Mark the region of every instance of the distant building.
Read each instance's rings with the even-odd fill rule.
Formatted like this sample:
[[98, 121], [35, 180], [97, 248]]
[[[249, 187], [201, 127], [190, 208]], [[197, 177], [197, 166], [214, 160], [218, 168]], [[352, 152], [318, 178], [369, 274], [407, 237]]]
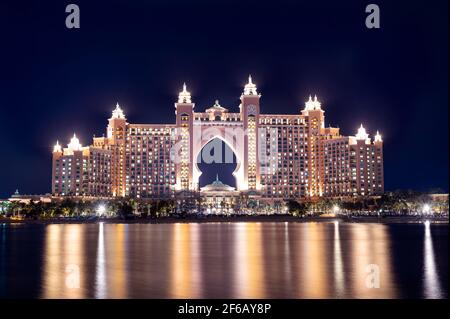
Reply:
[[111, 177], [112, 173], [112, 150], [108, 149], [106, 145], [99, 147], [95, 145], [83, 147], [80, 143], [75, 133], [67, 147], [63, 149], [58, 143], [54, 146], [53, 155], [52, 184], [52, 194], [59, 196], [78, 196], [82, 195], [101, 196], [112, 196], [112, 181]]
[[359, 195], [369, 195], [382, 194], [384, 190], [383, 165], [383, 143], [378, 131], [372, 143], [362, 124], [355, 136], [340, 136], [338, 130], [333, 128], [328, 128], [324, 129], [324, 139], [322, 144], [324, 161], [323, 179], [323, 192], [324, 196], [330, 196], [334, 197], [338, 196]]
[[197, 160], [202, 149], [211, 141], [217, 138], [226, 143], [233, 151], [237, 160], [237, 166], [233, 175], [236, 180], [235, 192], [260, 196], [272, 200], [293, 198], [298, 199], [326, 197], [341, 197], [361, 195], [378, 195], [384, 193], [383, 158], [383, 141], [378, 131], [372, 141], [362, 124], [355, 136], [343, 136], [337, 127], [326, 127], [323, 107], [316, 96], [310, 97], [298, 114], [264, 114], [260, 112], [260, 97], [256, 87], [250, 76], [240, 98], [239, 112], [231, 112], [217, 101], [203, 112], [195, 112], [191, 95], [185, 84], [175, 104], [175, 124], [129, 124], [122, 109], [118, 103], [107, 123], [106, 137], [94, 138], [91, 145], [83, 147], [75, 135], [64, 150], [57, 142], [53, 150], [52, 193], [56, 196], [100, 196], [150, 198], [170, 198], [188, 192], [202, 192], [199, 183], [201, 172], [197, 164]]
[[8, 200], [9, 203], [15, 202], [25, 204], [30, 204], [31, 202], [35, 202], [49, 203], [53, 200], [51, 194], [37, 195], [21, 195], [17, 189], [15, 192]]
[[432, 201], [437, 202], [443, 202], [448, 201], [449, 197], [449, 194], [443, 193], [434, 193], [429, 195], [432, 200]]

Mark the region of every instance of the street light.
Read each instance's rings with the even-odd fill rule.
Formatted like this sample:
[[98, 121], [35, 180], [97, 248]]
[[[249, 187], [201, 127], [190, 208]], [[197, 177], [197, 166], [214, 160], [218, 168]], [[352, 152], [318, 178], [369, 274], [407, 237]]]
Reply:
[[431, 208], [429, 204], [424, 204], [423, 207], [423, 211], [425, 214], [429, 214], [431, 212]]
[[97, 214], [98, 216], [102, 216], [106, 211], [106, 208], [104, 204], [100, 204], [97, 208]]
[[337, 214], [338, 212], [339, 214], [340, 209], [338, 205], [334, 205], [333, 208], [333, 213]]

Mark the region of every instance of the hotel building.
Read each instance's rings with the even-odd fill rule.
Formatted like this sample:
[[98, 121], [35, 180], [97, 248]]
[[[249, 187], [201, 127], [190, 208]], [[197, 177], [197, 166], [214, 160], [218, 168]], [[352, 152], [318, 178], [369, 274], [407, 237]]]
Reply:
[[237, 164], [233, 175], [237, 181], [234, 192], [252, 194], [268, 199], [298, 199], [326, 197], [346, 197], [362, 195], [377, 195], [384, 192], [383, 162], [383, 142], [378, 131], [372, 140], [362, 125], [355, 136], [343, 136], [338, 128], [325, 126], [324, 111], [316, 96], [309, 99], [297, 114], [265, 114], [260, 112], [260, 95], [250, 76], [240, 98], [239, 112], [231, 112], [217, 101], [203, 112], [194, 111], [195, 106], [185, 84], [175, 104], [175, 124], [129, 124], [123, 111], [118, 103], [109, 120], [105, 137], [93, 139], [92, 145], [83, 147], [75, 135], [64, 150], [57, 142], [53, 150], [52, 193], [56, 196], [80, 196], [166, 198], [200, 191], [199, 179], [201, 172], [196, 162], [206, 144], [217, 138], [226, 143], [234, 153]]

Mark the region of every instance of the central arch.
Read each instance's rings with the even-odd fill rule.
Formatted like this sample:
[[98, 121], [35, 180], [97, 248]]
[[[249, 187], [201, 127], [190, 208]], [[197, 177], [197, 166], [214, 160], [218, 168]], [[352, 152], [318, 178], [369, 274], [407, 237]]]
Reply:
[[202, 134], [200, 138], [195, 138], [193, 145], [193, 185], [195, 189], [199, 189], [199, 180], [202, 173], [198, 165], [199, 155], [207, 144], [216, 139], [220, 140], [228, 146], [236, 157], [236, 167], [232, 174], [235, 179], [236, 185], [236, 190], [241, 190], [245, 189], [244, 180], [244, 166], [243, 162], [244, 158], [243, 149], [243, 144], [239, 136], [235, 139], [235, 135], [227, 134], [225, 128], [214, 127], [212, 131], [210, 128], [209, 134]]
[[235, 175], [239, 168], [237, 162], [237, 157], [233, 150], [222, 139], [216, 138], [206, 143], [199, 153], [195, 163], [200, 173], [199, 178], [199, 188], [203, 187], [213, 182], [217, 177], [226, 184], [236, 188], [237, 180]]

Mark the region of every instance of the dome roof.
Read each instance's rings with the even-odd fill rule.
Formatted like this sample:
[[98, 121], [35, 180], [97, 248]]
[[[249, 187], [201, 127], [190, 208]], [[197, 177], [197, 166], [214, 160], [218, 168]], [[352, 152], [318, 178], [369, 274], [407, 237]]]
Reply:
[[218, 173], [216, 176], [216, 180], [209, 184], [201, 188], [202, 193], [203, 192], [216, 191], [227, 192], [236, 190], [235, 189], [235, 188], [221, 182], [218, 177]]
[[207, 109], [206, 112], [214, 112], [218, 111], [223, 112], [228, 112], [228, 109], [227, 109], [223, 107], [219, 104], [219, 100], [216, 100], [214, 105]]

